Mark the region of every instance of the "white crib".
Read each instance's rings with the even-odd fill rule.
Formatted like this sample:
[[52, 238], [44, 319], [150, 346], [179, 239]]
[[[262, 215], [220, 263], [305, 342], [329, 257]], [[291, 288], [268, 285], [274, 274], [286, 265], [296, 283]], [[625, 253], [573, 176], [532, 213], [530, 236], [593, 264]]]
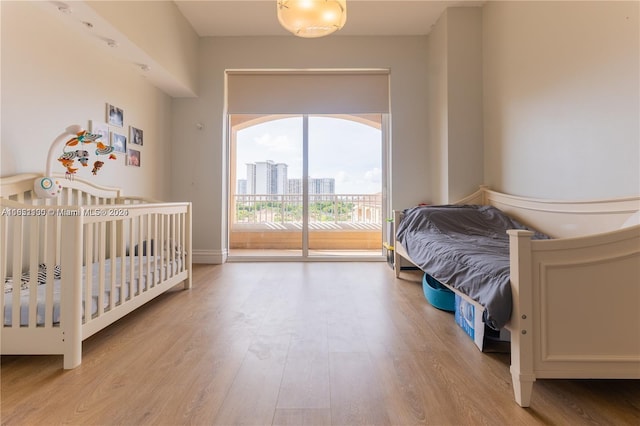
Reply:
[[185, 289], [191, 288], [192, 270], [191, 202], [164, 203], [138, 198], [124, 198], [119, 189], [98, 186], [80, 179], [70, 181], [61, 177], [57, 180], [64, 188], [56, 199], [38, 199], [32, 191], [37, 174], [22, 174], [1, 179], [0, 210], [0, 273], [5, 287], [1, 294], [2, 318], [1, 354], [5, 355], [48, 354], [62, 354], [64, 369], [72, 369], [81, 363], [82, 341], [174, 286], [183, 283]]

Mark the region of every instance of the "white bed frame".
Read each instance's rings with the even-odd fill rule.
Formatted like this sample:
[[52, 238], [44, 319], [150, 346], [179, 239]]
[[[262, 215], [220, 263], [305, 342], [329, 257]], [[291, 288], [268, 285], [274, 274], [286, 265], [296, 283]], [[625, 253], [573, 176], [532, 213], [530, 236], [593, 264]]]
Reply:
[[[510, 230], [510, 268], [513, 303], [511, 318], [506, 327], [511, 332], [511, 372], [516, 403], [524, 407], [529, 407], [534, 381], [539, 378], [640, 379], [640, 228], [637, 218], [640, 207], [640, 197], [607, 200], [567, 202], [524, 198], [500, 193], [481, 187], [479, 191], [455, 204], [493, 205], [523, 223], [552, 236], [553, 240], [531, 240], [532, 232], [520, 230]], [[396, 240], [394, 254], [396, 278], [400, 275], [403, 259], [413, 264], [405, 248]], [[401, 223], [401, 212], [395, 212], [395, 224]]]
[[[14, 277], [12, 293], [0, 292], [2, 301], [1, 353], [18, 355], [31, 354], [63, 354], [63, 368], [70, 369], [80, 365], [82, 354], [82, 341], [174, 286], [183, 283], [185, 289], [191, 288], [192, 272], [192, 235], [191, 203], [161, 203], [139, 198], [123, 197], [119, 189], [102, 187], [80, 179], [69, 181], [60, 176], [58, 180], [64, 188], [56, 199], [38, 199], [33, 192], [34, 179], [41, 176], [34, 174], [22, 174], [1, 179], [0, 203], [2, 212], [0, 216], [0, 275], [4, 284], [6, 277]], [[36, 297], [38, 264], [47, 264], [47, 271], [53, 271], [55, 265], [61, 265], [60, 322], [53, 322], [54, 273], [47, 273], [46, 282], [45, 319], [44, 324], [36, 322]], [[29, 323], [20, 325], [20, 288], [19, 275], [27, 270], [30, 274], [29, 289]], [[111, 274], [111, 280], [105, 280], [105, 271], [116, 257], [135, 258], [142, 266], [134, 273], [134, 268]], [[135, 292], [130, 290], [127, 300], [115, 301], [116, 287], [134, 281], [147, 283]], [[5, 297], [13, 297], [12, 325], [6, 325], [4, 319]], [[91, 298], [94, 285], [98, 285], [98, 309], [94, 315], [83, 315], [83, 308], [91, 313]], [[96, 265], [99, 272], [97, 283], [92, 282], [91, 272], [83, 278], [83, 265]], [[156, 272], [144, 278], [143, 269]], [[155, 265], [168, 265], [160, 273]], [[110, 291], [110, 298], [104, 297], [106, 289]], [[83, 288], [88, 301], [83, 300]]]

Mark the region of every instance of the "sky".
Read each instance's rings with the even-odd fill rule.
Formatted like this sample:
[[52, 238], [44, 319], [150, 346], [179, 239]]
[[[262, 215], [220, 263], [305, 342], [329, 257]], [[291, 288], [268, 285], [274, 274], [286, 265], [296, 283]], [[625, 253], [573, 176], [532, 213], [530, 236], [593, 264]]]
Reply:
[[[309, 175], [313, 178], [335, 178], [336, 183], [335, 188], [337, 194], [373, 194], [382, 191], [382, 161], [381, 130], [362, 124], [347, 120], [328, 117], [313, 117], [309, 117]], [[302, 117], [292, 117], [262, 123], [239, 131], [237, 135], [237, 179], [246, 179], [246, 164], [261, 161], [271, 160], [275, 162], [288, 164], [288, 178], [302, 178]]]

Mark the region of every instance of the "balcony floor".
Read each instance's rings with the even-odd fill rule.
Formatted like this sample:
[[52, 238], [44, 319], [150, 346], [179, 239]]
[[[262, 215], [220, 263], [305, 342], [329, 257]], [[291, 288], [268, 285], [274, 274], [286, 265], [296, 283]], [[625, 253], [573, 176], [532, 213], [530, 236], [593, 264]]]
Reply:
[[[243, 232], [287, 231], [302, 231], [302, 222], [259, 222], [257, 223], [232, 223], [232, 231]], [[310, 231], [355, 231], [359, 230], [366, 231], [381, 231], [382, 227], [381, 223], [347, 222], [310, 222], [309, 227]]]
[[[286, 249], [229, 249], [229, 258], [232, 260], [236, 258], [302, 258], [302, 250]], [[309, 258], [341, 258], [358, 259], [360, 260], [369, 258], [372, 260], [385, 260], [382, 250], [378, 249], [374, 250], [309, 250], [308, 253]]]
[[[311, 222], [309, 226], [309, 257], [339, 258], [344, 257], [366, 259], [370, 257], [379, 257], [383, 256], [382, 247], [382, 224], [370, 223], [319, 222]], [[247, 257], [302, 257], [302, 224], [293, 222], [284, 223], [264, 222], [262, 223], [247, 223], [233, 224], [229, 237], [230, 256]]]

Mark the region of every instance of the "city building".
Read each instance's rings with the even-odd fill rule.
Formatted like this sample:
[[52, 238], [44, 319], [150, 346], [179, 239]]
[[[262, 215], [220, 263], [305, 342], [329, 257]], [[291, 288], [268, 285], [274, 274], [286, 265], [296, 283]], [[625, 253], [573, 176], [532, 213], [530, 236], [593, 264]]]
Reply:
[[[309, 194], [335, 194], [335, 178], [309, 178]], [[288, 192], [292, 194], [302, 194], [302, 179], [288, 179]]]
[[[284, 163], [276, 163], [271, 160], [246, 164], [247, 168], [246, 179], [239, 179], [237, 183], [237, 195], [252, 194], [302, 194], [302, 179], [298, 178], [292, 179], [288, 179], [288, 165]], [[309, 194], [335, 194], [335, 178], [309, 178]]]
[[275, 163], [271, 160], [246, 164], [247, 167], [246, 192], [240, 192], [240, 180], [238, 180], [238, 194], [286, 194], [288, 189], [287, 182], [287, 173], [288, 165], [283, 163]]

